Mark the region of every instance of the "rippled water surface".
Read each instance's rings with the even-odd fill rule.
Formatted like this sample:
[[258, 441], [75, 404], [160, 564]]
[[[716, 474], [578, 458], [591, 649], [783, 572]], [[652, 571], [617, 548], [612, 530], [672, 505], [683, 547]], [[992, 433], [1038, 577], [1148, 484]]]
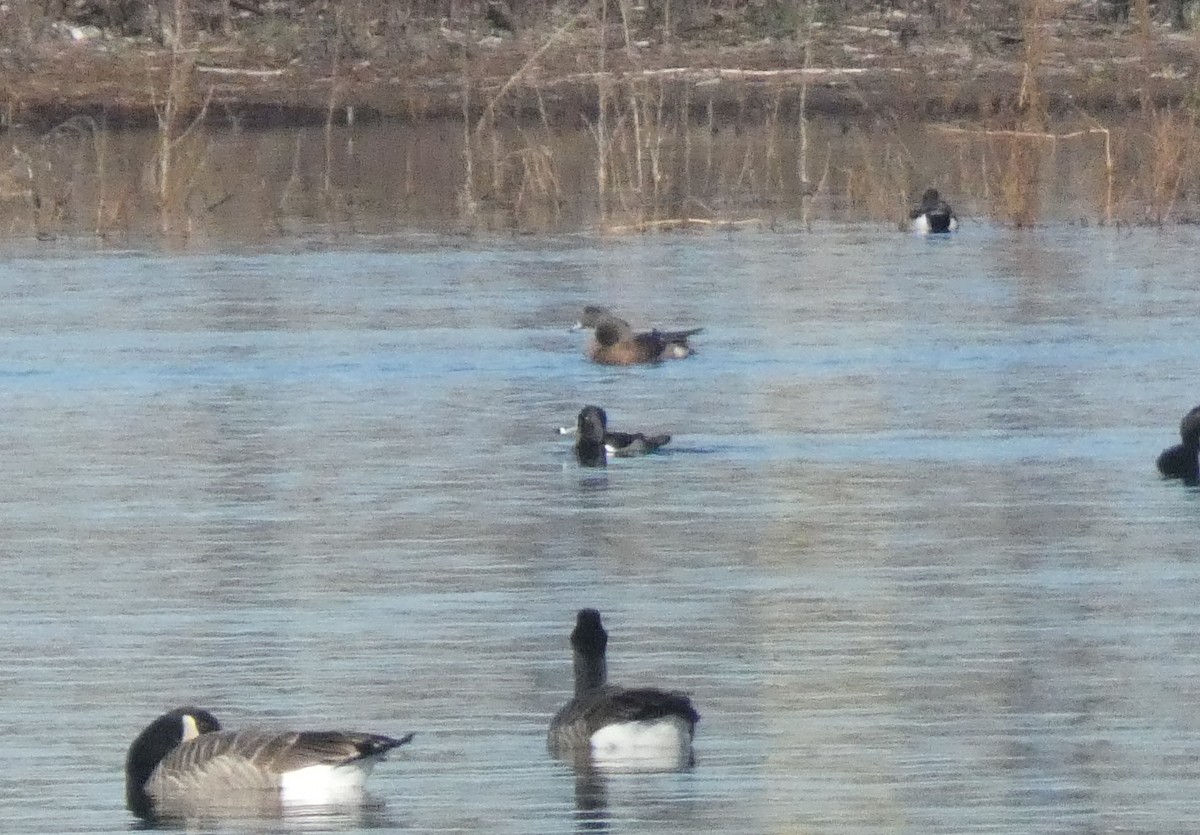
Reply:
[[[1158, 479], [1152, 461], [1197, 401], [1195, 234], [1056, 228], [1024, 234], [970, 225], [955, 239], [924, 240], [873, 227], [829, 226], [810, 234], [740, 232], [629, 238], [312, 240], [285, 250], [181, 255], [53, 249], [8, 253], [0, 263], [0, 378], [4, 387], [0, 643], [0, 829], [27, 833], [127, 832], [121, 772], [127, 742], [159, 711], [188, 702], [210, 707], [229, 725], [333, 726], [419, 735], [371, 778], [375, 805], [360, 814], [256, 824], [255, 831], [302, 830], [957, 833], [1190, 832], [1200, 815], [1200, 578], [1197, 492]], [[544, 727], [571, 687], [568, 633], [579, 606], [605, 612], [613, 680], [678, 686], [691, 692], [702, 715], [692, 772], [583, 781], [545, 754]], [[647, 369], [590, 366], [570, 325], [584, 303], [610, 303], [639, 325], [704, 325], [694, 358]], [[587, 402], [606, 407], [612, 427], [672, 432], [665, 454], [581, 471], [557, 431]]]

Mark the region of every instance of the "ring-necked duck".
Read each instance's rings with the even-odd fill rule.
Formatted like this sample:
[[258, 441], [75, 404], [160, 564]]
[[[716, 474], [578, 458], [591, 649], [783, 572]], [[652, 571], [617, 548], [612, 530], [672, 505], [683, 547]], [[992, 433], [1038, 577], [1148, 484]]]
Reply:
[[1181, 444], [1166, 449], [1157, 457], [1156, 465], [1162, 475], [1168, 478], [1178, 478], [1190, 485], [1200, 483], [1200, 412], [1200, 405], [1189, 411], [1182, 419], [1180, 425]]
[[578, 415], [574, 451], [579, 464], [586, 466], [605, 466], [609, 455], [620, 457], [631, 457], [648, 453], [668, 443], [672, 439], [669, 434], [647, 436], [642, 433], [608, 432], [607, 427], [607, 417], [603, 408], [588, 405], [584, 407]]
[[617, 770], [674, 770], [690, 766], [694, 760], [692, 745], [695, 726], [700, 717], [688, 696], [683, 693], [652, 688], [626, 688], [607, 683], [606, 653], [607, 635], [597, 609], [580, 609], [570, 640], [574, 659], [575, 695], [553, 716], [548, 733], [548, 746], [553, 757], [574, 759], [577, 763]]
[[910, 212], [911, 227], [914, 232], [921, 233], [946, 233], [955, 231], [958, 227], [958, 220], [953, 210], [940, 196], [939, 192], [935, 188], [930, 188], [925, 191], [920, 204]]
[[356, 798], [373, 766], [390, 751], [412, 740], [413, 733], [397, 738], [373, 734], [335, 731], [286, 732], [265, 730], [223, 731], [213, 714], [195, 707], [181, 707], [159, 716], [136, 737], [129, 749], [126, 762], [126, 797], [128, 808], [140, 817], [150, 819], [189, 817], [227, 810], [281, 811], [285, 807], [347, 802]]

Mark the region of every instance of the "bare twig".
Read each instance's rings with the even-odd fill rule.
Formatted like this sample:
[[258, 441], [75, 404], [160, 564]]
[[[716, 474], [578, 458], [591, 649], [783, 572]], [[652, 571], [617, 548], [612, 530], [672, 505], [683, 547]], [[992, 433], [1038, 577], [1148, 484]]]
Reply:
[[477, 133], [483, 123], [493, 115], [498, 104], [517, 83], [523, 79], [526, 74], [561, 37], [577, 25], [579, 21], [586, 18], [588, 12], [584, 10], [573, 16], [548, 36], [545, 42], [535, 50], [520, 68], [510, 76], [488, 102], [484, 112], [476, 123], [475, 130]]

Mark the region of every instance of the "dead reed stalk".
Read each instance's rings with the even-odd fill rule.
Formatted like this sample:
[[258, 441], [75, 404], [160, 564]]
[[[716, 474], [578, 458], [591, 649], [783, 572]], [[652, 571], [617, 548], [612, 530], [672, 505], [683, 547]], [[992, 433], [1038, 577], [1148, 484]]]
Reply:
[[213, 88], [209, 87], [200, 103], [196, 106], [196, 53], [184, 47], [186, 39], [185, 24], [187, 18], [185, 0], [174, 0], [177, 30], [172, 40], [166, 89], [160, 98], [153, 86], [151, 91], [157, 124], [157, 201], [161, 233], [169, 235], [178, 235], [186, 231], [186, 202], [196, 178], [203, 169], [205, 149], [198, 139], [197, 130], [204, 120], [213, 95]]
[[[852, 205], [862, 207], [868, 217], [896, 217], [897, 198], [904, 207], [912, 204], [912, 196], [909, 192], [909, 173], [913, 167], [912, 156], [893, 126], [878, 126], [868, 134], [860, 131], [855, 143], [856, 153], [851, 160], [840, 172], [845, 179], [845, 196]], [[821, 177], [820, 188], [828, 178], [828, 170]], [[830, 166], [827, 154], [826, 169]]]
[[808, 162], [808, 114], [807, 107], [809, 87], [809, 71], [811, 66], [813, 31], [815, 20], [815, 6], [813, 0], [807, 0], [805, 11], [805, 33], [803, 71], [801, 79], [800, 102], [799, 106], [800, 144], [798, 159], [798, 175], [802, 190], [801, 203], [801, 220], [806, 229], [811, 228], [809, 189]]
[[324, 166], [322, 186], [323, 193], [327, 198], [332, 193], [333, 145], [333, 137], [341, 83], [340, 77], [343, 16], [343, 10], [339, 7], [335, 12], [333, 47], [330, 60], [331, 64], [324, 133]]
[[[585, 9], [577, 13], [553, 30], [516, 71], [482, 104], [478, 116], [474, 115], [473, 78], [470, 49], [465, 53], [462, 65], [462, 102], [464, 177], [459, 190], [460, 213], [467, 218], [476, 218], [486, 195], [480, 193], [481, 186], [494, 204], [507, 204], [513, 212], [526, 211], [531, 205], [533, 196], [545, 187], [543, 194], [552, 205], [556, 205], [559, 176], [552, 171], [555, 162], [544, 146], [532, 145], [512, 151], [507, 148], [501, 127], [502, 105], [512, 90], [526, 79], [550, 49], [556, 46], [591, 13]], [[542, 121], [548, 132], [548, 120], [542, 105]]]
[[997, 182], [985, 172], [985, 187], [997, 187], [1004, 199], [1003, 205], [1009, 218], [1019, 227], [1036, 221], [1036, 217], [1012, 213], [1014, 208], [1028, 205], [1028, 197], [1020, 193], [1014, 194], [1007, 190], [1028, 188], [1027, 176], [1011, 173], [1014, 166], [1037, 168], [1040, 164], [1041, 154], [1037, 146], [1047, 143], [1053, 145], [1064, 141], [1100, 137], [1103, 144], [1103, 216], [1106, 223], [1113, 221], [1115, 169], [1110, 129], [1098, 126], [1061, 133], [1025, 130], [971, 129], [939, 125], [931, 128], [941, 133], [974, 142], [999, 143], [999, 156], [1006, 158], [1007, 165], [1001, 171]]
[[1046, 104], [1041, 87], [1040, 72], [1047, 50], [1046, 22], [1049, 15], [1048, 0], [1025, 0], [1022, 7], [1022, 24], [1024, 51], [1022, 66], [1022, 78], [1017, 101], [1020, 131], [1005, 134], [1001, 140], [1002, 154], [1006, 157], [998, 188], [1002, 201], [1002, 212], [1013, 225], [1022, 227], [1034, 224], [1039, 216], [1038, 188], [1040, 160], [1030, 137], [1023, 134], [1044, 132], [1047, 118]]
[[1184, 116], [1177, 115], [1175, 111], [1168, 108], [1150, 113], [1148, 132], [1149, 136], [1150, 176], [1148, 201], [1149, 221], [1160, 226], [1169, 219], [1179, 198], [1183, 177], [1188, 168], [1196, 138], [1197, 113], [1193, 110]]
[[462, 73], [462, 116], [464, 177], [458, 193], [459, 212], [468, 220], [473, 219], [478, 212], [479, 202], [476, 196], [475, 179], [475, 152], [473, 134], [471, 126], [471, 97], [472, 83], [468, 63], [464, 61]]
[[94, 172], [95, 187], [94, 234], [104, 236], [108, 226], [107, 132], [90, 116], [77, 114], [43, 134], [33, 148], [23, 152], [14, 144], [13, 155], [17, 165], [9, 169], [9, 174], [19, 170], [28, 184], [25, 189], [31, 206], [34, 231], [39, 235], [52, 235], [60, 224], [74, 214], [81, 198], [80, 173], [84, 171]]

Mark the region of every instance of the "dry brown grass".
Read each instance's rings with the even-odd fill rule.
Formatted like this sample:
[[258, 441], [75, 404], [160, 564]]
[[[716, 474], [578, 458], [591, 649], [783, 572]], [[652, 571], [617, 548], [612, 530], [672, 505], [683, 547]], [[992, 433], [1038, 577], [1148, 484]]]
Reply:
[[93, 118], [80, 115], [71, 118], [32, 140], [12, 139], [10, 164], [0, 172], [0, 202], [9, 234], [33, 234], [40, 238], [49, 238], [76, 227], [89, 227], [95, 235], [105, 236], [121, 223], [125, 196], [113, 194], [124, 189], [111, 185], [108, 170], [110, 133]]
[[1197, 113], [1193, 110], [1183, 113], [1167, 108], [1159, 110], [1151, 110], [1147, 114], [1144, 144], [1147, 160], [1144, 169], [1147, 173], [1141, 185], [1144, 195], [1144, 220], [1158, 226], [1170, 221], [1187, 180], [1196, 181], [1198, 161], [1196, 157], [1197, 139]]
[[174, 13], [178, 26], [173, 37], [165, 89], [159, 90], [152, 81], [151, 94], [157, 121], [156, 178], [155, 182], [160, 232], [171, 239], [187, 238], [191, 225], [187, 204], [197, 179], [203, 172], [208, 144], [199, 129], [205, 119], [213, 94], [211, 86], [201, 94], [196, 75], [196, 53], [186, 47], [189, 34], [184, 23], [187, 19], [185, 0], [174, 0]]
[[[823, 4], [796, 0], [793, 30], [804, 66], [787, 68], [790, 76], [746, 81], [723, 75], [720, 107], [700, 74], [655, 65], [637, 41], [648, 33], [637, 6], [623, 0], [597, 0], [528, 44], [527, 59], [515, 71], [491, 78], [489, 57], [478, 45], [483, 29], [470, 31], [460, 55], [463, 151], [458, 203], [464, 225], [535, 230], [556, 227], [577, 191], [594, 201], [597, 226], [620, 231], [735, 225], [747, 221], [809, 224], [819, 212], [894, 222], [927, 185], [937, 185], [953, 203], [966, 199], [999, 223], [1021, 228], [1043, 222], [1044, 205], [1055, 202], [1067, 147], [1074, 158], [1087, 155], [1084, 178], [1095, 216], [1104, 223], [1118, 218], [1163, 224], [1186, 216], [1187, 195], [1200, 192], [1196, 101], [1168, 107], [1143, 98], [1141, 119], [1118, 132], [1081, 116], [1051, 120], [1044, 67], [1052, 50], [1048, 25], [1057, 6], [1052, 0], [1021, 0], [1020, 78], [994, 96], [1004, 104], [969, 126], [931, 126], [920, 140], [893, 116], [857, 117], [841, 137], [807, 113], [815, 15]], [[71, 120], [39, 142], [18, 148], [0, 183], [29, 205], [22, 222], [42, 233], [72, 224], [71, 212], [87, 199], [88, 224], [102, 235], [120, 226], [137, 194], [111, 183], [107, 134], [102, 125]], [[162, 234], [180, 237], [216, 203], [199, 201], [210, 160], [207, 135], [201, 128], [213, 92], [202, 87], [183, 31], [166, 66], [150, 87], [157, 127], [151, 188]], [[321, 81], [328, 84], [322, 169], [315, 217], [334, 221], [352, 212], [343, 173], [355, 136], [340, 129], [355, 44], [378, 30], [371, 0], [358, 0], [341, 8], [325, 22], [332, 30]], [[587, 89], [587, 98], [566, 124], [554, 79], [543, 78], [541, 61], [566, 41], [577, 54], [577, 84]], [[684, 6], [676, 3], [656, 19], [652, 33], [669, 40]], [[303, 178], [297, 170], [278, 200], [278, 215], [286, 215]], [[947, 20], [968, 16], [966, 1], [946, 6]], [[581, 189], [576, 172], [582, 167], [589, 173]], [[233, 191], [245, 186], [234, 177], [225, 179]], [[96, 187], [80, 188], [86, 176]]]

